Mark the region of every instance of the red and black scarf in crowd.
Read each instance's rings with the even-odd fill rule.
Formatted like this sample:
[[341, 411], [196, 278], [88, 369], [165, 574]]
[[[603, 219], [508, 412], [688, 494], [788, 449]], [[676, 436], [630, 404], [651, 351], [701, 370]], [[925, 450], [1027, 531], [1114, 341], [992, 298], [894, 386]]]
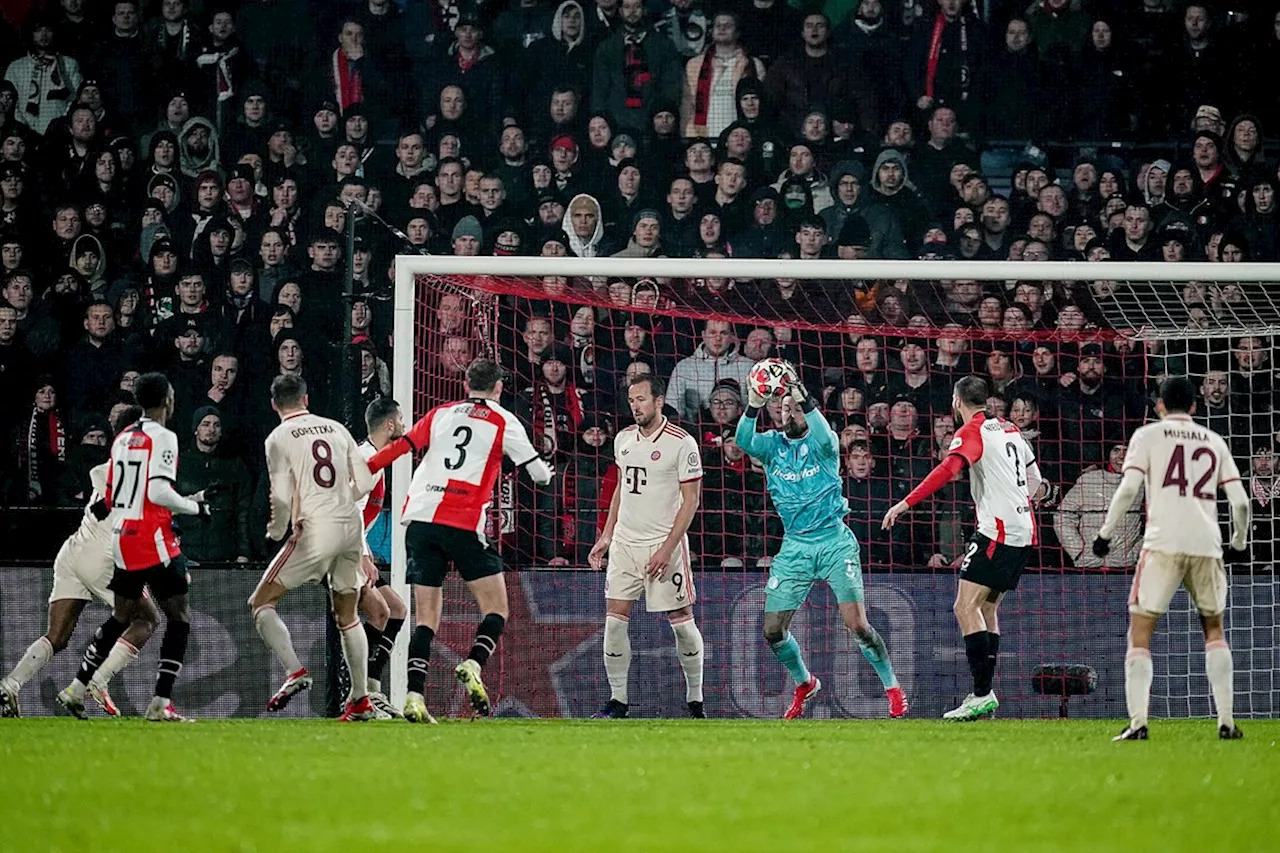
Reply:
[[332, 71], [335, 89], [335, 96], [341, 111], [344, 112], [354, 104], [362, 103], [364, 99], [361, 72], [353, 64], [342, 49], [338, 48], [333, 53], [333, 67]]
[[[935, 17], [930, 43], [925, 83], [925, 95], [930, 98], [934, 98], [936, 77], [942, 49], [943, 36], [948, 22], [946, 17], [940, 10]], [[959, 51], [961, 55], [960, 76], [960, 101], [967, 101], [970, 76], [968, 51], [969, 45], [968, 40], [966, 15], [962, 12], [955, 21], [959, 26]]]
[[[549, 455], [559, 452], [557, 421], [557, 405], [546, 383], [538, 382], [534, 391], [539, 410], [533, 420], [534, 433], [533, 444], [537, 449], [549, 448]], [[569, 420], [568, 430], [576, 434], [583, 419], [584, 413], [578, 391], [573, 382], [567, 382], [562, 396], [564, 407]], [[541, 441], [545, 435], [546, 441]]]
[[648, 66], [643, 46], [643, 42], [647, 34], [647, 29], [636, 32], [627, 32], [624, 38], [625, 45], [624, 54], [624, 79], [627, 83], [625, 105], [629, 109], [640, 109], [644, 107], [643, 87], [652, 82], [652, 74]]
[[43, 411], [34, 407], [28, 424], [27, 439], [20, 449], [20, 465], [27, 475], [28, 494], [43, 494], [40, 478], [40, 457], [45, 456], [64, 463], [66, 459], [66, 437], [63, 421], [56, 409]]
[[[695, 90], [693, 123], [695, 127], [706, 127], [715, 65], [714, 61], [716, 47], [712, 45], [706, 49], [703, 55]], [[741, 57], [747, 60], [742, 79], [756, 79], [755, 64], [744, 51]]]

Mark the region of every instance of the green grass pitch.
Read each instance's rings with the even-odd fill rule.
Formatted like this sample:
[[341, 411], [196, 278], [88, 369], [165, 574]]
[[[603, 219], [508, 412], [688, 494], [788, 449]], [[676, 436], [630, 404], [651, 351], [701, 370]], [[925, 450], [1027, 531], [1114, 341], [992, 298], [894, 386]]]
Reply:
[[290, 851], [688, 851], [867, 851], [1090, 851], [1231, 853], [1280, 849], [1275, 803], [1280, 787], [1280, 721], [1244, 721], [1245, 741], [1218, 742], [1212, 721], [1156, 721], [1149, 743], [1109, 743], [1121, 722], [999, 720], [969, 724], [915, 721], [458, 721], [431, 727], [392, 723], [345, 725], [327, 721], [234, 721], [158, 726], [136, 721], [35, 719], [0, 722], [0, 850], [6, 853], [188, 851], [286, 853]]

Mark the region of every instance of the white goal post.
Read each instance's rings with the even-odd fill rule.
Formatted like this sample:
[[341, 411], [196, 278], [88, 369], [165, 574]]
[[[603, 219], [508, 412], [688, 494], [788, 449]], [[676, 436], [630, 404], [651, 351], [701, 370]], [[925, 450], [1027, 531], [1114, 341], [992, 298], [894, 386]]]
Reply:
[[[1057, 262], [925, 260], [898, 261], [697, 259], [656, 258], [478, 257], [398, 255], [395, 259], [393, 394], [403, 409], [407, 425], [424, 413], [414, 410], [416, 358], [419, 346], [418, 276], [442, 278], [482, 276], [536, 278], [554, 276], [574, 278], [657, 279], [728, 278], [739, 282], [780, 278], [859, 281], [1000, 282], [1010, 288], [1017, 282], [1135, 282], [1167, 287], [1172, 300], [1178, 301], [1182, 285], [1197, 284], [1210, 288], [1248, 283], [1255, 303], [1247, 318], [1229, 317], [1210, 329], [1193, 333], [1195, 338], [1223, 338], [1247, 334], [1280, 335], [1280, 264], [1261, 263]], [[409, 601], [409, 590], [405, 582], [406, 558], [400, 515], [411, 474], [411, 459], [407, 456], [394, 462], [392, 508], [392, 584]], [[1161, 317], [1161, 306], [1131, 295], [1121, 311], [1131, 321], [1123, 331], [1144, 338], [1178, 339], [1189, 334], [1170, 322], [1148, 322], [1152, 316]], [[392, 660], [390, 696], [397, 705], [403, 703], [410, 623], [398, 638]], [[845, 318], [831, 316], [829, 323], [839, 326]]]

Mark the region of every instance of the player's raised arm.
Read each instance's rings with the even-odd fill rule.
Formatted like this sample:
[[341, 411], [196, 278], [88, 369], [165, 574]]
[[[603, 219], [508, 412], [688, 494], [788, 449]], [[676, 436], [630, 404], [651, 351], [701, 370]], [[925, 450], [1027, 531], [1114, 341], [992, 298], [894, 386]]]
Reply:
[[818, 408], [817, 403], [808, 393], [806, 388], [800, 380], [798, 372], [794, 366], [788, 365], [791, 369], [792, 377], [789, 394], [793, 402], [801, 407], [814, 443], [832, 457], [839, 456], [839, 440], [826, 418]]
[[757, 459], [765, 458], [771, 448], [769, 439], [757, 432], [757, 423], [759, 412], [764, 408], [766, 401], [764, 397], [755, 391], [750, 382], [747, 382], [748, 406], [740, 417], [735, 434], [735, 442], [739, 448], [749, 455]]
[[433, 409], [415, 423], [404, 435], [390, 442], [368, 460], [367, 466], [371, 474], [375, 475], [406, 453], [426, 450], [429, 444], [432, 422], [437, 410]]
[[266, 443], [266, 450], [269, 480], [270, 512], [267, 535], [272, 541], [279, 541], [284, 538], [292, 518], [293, 500], [296, 490], [296, 482], [287, 457], [279, 443], [269, 437]]
[[953, 439], [947, 456], [901, 501], [893, 506], [886, 514], [882, 522], [882, 529], [891, 529], [898, 517], [923, 502], [962, 474], [966, 465], [972, 466], [982, 457], [982, 443], [977, 431], [977, 424], [971, 421], [973, 428], [968, 423], [958, 431]]
[[545, 485], [551, 481], [555, 472], [536, 451], [519, 419], [509, 413], [505, 413], [506, 425], [503, 438], [503, 453], [518, 467], [524, 468], [535, 483], [539, 485]]

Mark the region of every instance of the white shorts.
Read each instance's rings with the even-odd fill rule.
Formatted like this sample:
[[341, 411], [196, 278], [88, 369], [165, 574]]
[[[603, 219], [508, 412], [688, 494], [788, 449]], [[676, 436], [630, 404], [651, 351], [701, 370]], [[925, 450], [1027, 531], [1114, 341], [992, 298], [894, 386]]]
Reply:
[[69, 599], [90, 601], [96, 598], [109, 606], [113, 606], [114, 594], [108, 587], [115, 568], [109, 539], [101, 544], [78, 542], [68, 539], [61, 547], [55, 559], [53, 584], [49, 601]]
[[648, 612], [667, 612], [693, 605], [696, 601], [696, 591], [690, 564], [687, 536], [675, 551], [661, 579], [650, 576], [645, 569], [648, 561], [661, 544], [633, 545], [614, 540], [609, 548], [606, 578], [606, 599], [637, 601], [643, 592]]
[[1143, 549], [1139, 558], [1129, 598], [1129, 612], [1156, 618], [1166, 613], [1174, 595], [1180, 586], [1185, 586], [1190, 597], [1202, 616], [1222, 615], [1226, 606], [1228, 582], [1222, 559], [1214, 557], [1167, 553]]
[[291, 589], [329, 577], [332, 590], [336, 592], [348, 592], [360, 589], [366, 582], [361, 566], [362, 552], [359, 526], [330, 522], [317, 522], [305, 528], [301, 535], [291, 536], [279, 552], [271, 561], [260, 583], [274, 582]]

